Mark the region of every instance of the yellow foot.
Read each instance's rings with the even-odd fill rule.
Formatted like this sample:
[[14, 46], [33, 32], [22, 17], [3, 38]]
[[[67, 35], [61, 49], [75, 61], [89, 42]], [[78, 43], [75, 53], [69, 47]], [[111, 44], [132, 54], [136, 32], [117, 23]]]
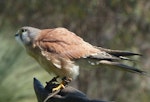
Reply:
[[60, 84], [55, 88], [52, 89], [52, 92], [62, 89], [66, 88], [64, 87], [66, 86], [62, 83]]
[[64, 89], [67, 84], [68, 86], [68, 83], [70, 83], [72, 79], [71, 78], [67, 78], [65, 76], [62, 80], [62, 82], [56, 87], [52, 89], [52, 92], [59, 90]]

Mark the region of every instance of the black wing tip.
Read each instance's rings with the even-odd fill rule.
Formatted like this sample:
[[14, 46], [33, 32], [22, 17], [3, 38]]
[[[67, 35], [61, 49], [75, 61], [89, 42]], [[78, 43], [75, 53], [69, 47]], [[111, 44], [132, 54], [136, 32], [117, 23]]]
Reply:
[[133, 55], [139, 56], [143, 56], [143, 55], [139, 53], [135, 53], [130, 51], [116, 50], [107, 49], [101, 48], [99, 49], [103, 51], [104, 51], [112, 55], [117, 56], [135, 56]]
[[[116, 52], [116, 56], [117, 54], [120, 56], [144, 56], [142, 54], [138, 53], [136, 53], [128, 51], [121, 51], [119, 52], [120, 51]], [[120, 54], [121, 55], [119, 55], [119, 54]]]

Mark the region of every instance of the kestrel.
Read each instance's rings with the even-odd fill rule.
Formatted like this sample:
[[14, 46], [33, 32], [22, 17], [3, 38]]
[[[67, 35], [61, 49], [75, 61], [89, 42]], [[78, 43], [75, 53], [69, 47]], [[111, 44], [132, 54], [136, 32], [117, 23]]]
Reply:
[[[53, 73], [61, 78], [71, 79], [75, 79], [79, 74], [79, 68], [92, 68], [101, 67], [101, 65], [108, 65], [117, 66], [113, 68], [119, 68], [123, 70], [135, 73], [141, 74], [145, 74], [145, 72], [136, 68], [123, 64], [119, 61], [123, 60], [127, 60], [132, 61], [126, 56], [141, 55], [139, 54], [126, 51], [115, 50], [107, 49], [101, 47], [97, 47], [92, 45], [85, 41], [74, 33], [64, 28], [43, 29], [42, 30], [37, 28], [31, 27], [23, 27], [21, 28], [20, 28], [15, 36], [15, 37], [20, 44], [25, 48], [27, 53], [32, 57], [49, 73]], [[63, 88], [65, 83], [63, 79], [62, 82], [59, 88]], [[56, 90], [58, 89], [53, 89]]]

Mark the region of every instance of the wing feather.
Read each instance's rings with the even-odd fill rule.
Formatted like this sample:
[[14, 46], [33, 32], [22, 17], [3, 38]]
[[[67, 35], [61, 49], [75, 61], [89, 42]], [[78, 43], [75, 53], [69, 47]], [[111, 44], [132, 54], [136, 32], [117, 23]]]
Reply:
[[137, 53], [130, 52], [128, 51], [114, 50], [104, 48], [100, 47], [95, 47], [102, 51], [104, 51], [110, 54], [118, 57], [121, 56], [131, 56], [135, 55], [142, 56], [141, 54]]
[[41, 34], [37, 38], [34, 43], [35, 46], [40, 48], [42, 51], [46, 51], [53, 54], [57, 54], [62, 57], [64, 58], [71, 59], [75, 59], [83, 57], [85, 57], [94, 53], [100, 52], [99, 51], [99, 50], [95, 48], [91, 45], [88, 43], [84, 41], [82, 41], [84, 40], [73, 33], [64, 28], [56, 28], [54, 29], [50, 29], [42, 30]]
[[96, 59], [96, 61], [101, 61], [98, 63], [103, 64], [104, 64], [116, 66], [124, 70], [125, 70], [138, 73], [143, 74], [144, 72], [132, 67], [119, 63], [118, 59], [119, 60], [124, 59], [124, 60], [128, 60], [128, 58], [123, 56], [125, 56], [140, 55], [135, 53], [127, 52], [123, 51], [106, 49], [99, 47], [95, 47], [84, 41], [83, 40], [83, 39], [79, 37], [72, 32], [71, 32], [64, 28], [57, 28], [53, 29], [48, 29], [42, 30], [38, 37], [36, 39], [33, 45], [41, 50], [42, 55], [44, 56], [49, 60], [58, 65], [62, 65], [63, 64], [61, 60], [73, 60], [81, 58], [83, 59], [84, 58]]

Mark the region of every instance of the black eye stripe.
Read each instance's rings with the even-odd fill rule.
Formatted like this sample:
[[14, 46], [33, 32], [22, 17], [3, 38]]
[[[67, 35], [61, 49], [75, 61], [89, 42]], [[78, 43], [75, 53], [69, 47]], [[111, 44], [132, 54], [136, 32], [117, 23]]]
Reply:
[[20, 32], [19, 36], [22, 42], [23, 40], [23, 33], [29, 31], [26, 29], [22, 28], [21, 30], [20, 28]]
[[20, 38], [23, 42], [23, 36], [21, 32], [20, 37]]

